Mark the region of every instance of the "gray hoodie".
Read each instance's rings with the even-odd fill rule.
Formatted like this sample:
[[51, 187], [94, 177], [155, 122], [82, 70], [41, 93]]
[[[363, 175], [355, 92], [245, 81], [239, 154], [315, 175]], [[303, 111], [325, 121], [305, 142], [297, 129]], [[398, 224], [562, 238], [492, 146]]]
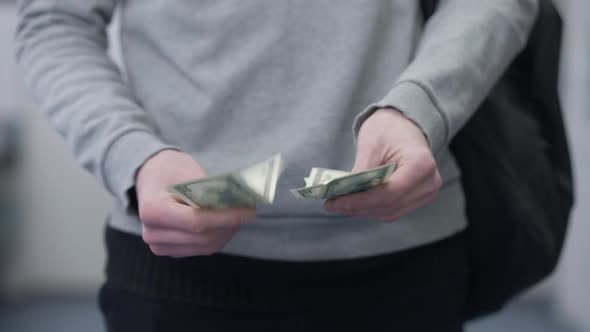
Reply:
[[[211, 175], [237, 169], [281, 152], [289, 164], [279, 182], [275, 205], [258, 207], [257, 221], [244, 226], [222, 252], [252, 257], [298, 261], [352, 258], [389, 253], [422, 245], [454, 234], [466, 226], [459, 171], [448, 149], [449, 141], [471, 115], [525, 42], [537, 13], [537, 0], [443, 0], [435, 15], [424, 24], [418, 0], [135, 0], [20, 0], [20, 22], [17, 33], [18, 59], [41, 109], [66, 140], [80, 164], [97, 178], [115, 198], [110, 215], [111, 227], [141, 235], [141, 224], [130, 204], [129, 190], [134, 186], [134, 174], [146, 159], [162, 149], [171, 148], [189, 152]], [[362, 122], [379, 106], [393, 106], [417, 123], [428, 139], [445, 183], [437, 200], [392, 224], [326, 214], [319, 202], [294, 199], [287, 189], [301, 186], [310, 168], [316, 166], [338, 169], [351, 169], [355, 153], [354, 134]], [[117, 6], [121, 11], [121, 41], [127, 76], [123, 76], [107, 55], [106, 28]]]

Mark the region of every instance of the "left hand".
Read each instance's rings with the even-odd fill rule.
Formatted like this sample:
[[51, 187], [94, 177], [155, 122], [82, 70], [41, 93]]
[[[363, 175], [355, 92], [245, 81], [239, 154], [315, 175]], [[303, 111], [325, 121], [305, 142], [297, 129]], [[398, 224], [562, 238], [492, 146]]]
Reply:
[[361, 216], [387, 222], [392, 222], [408, 214], [418, 208], [433, 201], [442, 185], [442, 180], [437, 168], [436, 163], [424, 134], [418, 126], [398, 111], [392, 108], [384, 108], [378, 110], [365, 120], [359, 131], [355, 164], [352, 171], [356, 172], [376, 167], [393, 162], [397, 163], [397, 168], [386, 183], [368, 191], [342, 196], [327, 201], [324, 206], [328, 212], [352, 216]]

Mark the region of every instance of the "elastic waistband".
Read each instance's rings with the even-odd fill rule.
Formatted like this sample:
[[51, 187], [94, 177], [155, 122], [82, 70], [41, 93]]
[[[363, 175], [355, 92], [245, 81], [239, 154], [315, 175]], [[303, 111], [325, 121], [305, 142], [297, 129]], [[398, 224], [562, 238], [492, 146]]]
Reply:
[[[245, 306], [262, 309], [307, 305], [326, 305], [323, 300], [333, 303], [345, 303], [351, 292], [369, 293], [378, 289], [377, 285], [410, 279], [418, 283], [422, 277], [426, 283], [442, 270], [459, 271], [463, 268], [458, 257], [465, 251], [462, 233], [429, 245], [410, 250], [367, 258], [313, 262], [286, 262], [256, 259], [224, 254], [183, 258], [162, 257], [154, 255], [140, 237], [106, 227], [106, 242], [108, 255], [107, 268], [107, 284], [162, 300], [211, 306]], [[453, 260], [460, 263], [453, 265]]]

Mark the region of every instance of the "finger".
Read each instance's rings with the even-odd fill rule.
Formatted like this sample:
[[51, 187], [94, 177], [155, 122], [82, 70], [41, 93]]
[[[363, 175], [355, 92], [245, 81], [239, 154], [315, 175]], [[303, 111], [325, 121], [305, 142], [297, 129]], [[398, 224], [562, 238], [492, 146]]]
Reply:
[[340, 213], [362, 210], [383, 208], [394, 203], [395, 201], [395, 192], [392, 191], [392, 186], [388, 183], [381, 185], [364, 192], [360, 192], [342, 196], [327, 200], [324, 204], [324, 208], [329, 212]]
[[236, 227], [236, 225], [253, 220], [256, 218], [256, 209], [235, 209], [213, 210], [197, 209], [171, 201], [162, 206], [155, 205], [143, 209], [141, 219], [144, 224], [151, 227], [171, 228], [192, 233], [204, 233], [211, 230]]
[[208, 246], [215, 245], [215, 243], [225, 243], [228, 241], [239, 231], [240, 223], [237, 223], [227, 227], [221, 228], [209, 229], [203, 232], [197, 234], [169, 228], [162, 228], [143, 225], [142, 230], [142, 236], [145, 243], [152, 245], [156, 245], [199, 246]]
[[[395, 204], [404, 195], [411, 191], [411, 189], [419, 184], [412, 178], [405, 178], [397, 176], [394, 180], [393, 175], [388, 182], [364, 192], [355, 193], [338, 197], [327, 201], [325, 206], [328, 211], [352, 211], [359, 210], [382, 209]], [[401, 167], [397, 172], [406, 173]], [[408, 176], [412, 176], [410, 171]]]
[[347, 215], [369, 216], [382, 215], [389, 215], [402, 208], [413, 203], [413, 202], [421, 199], [425, 196], [431, 193], [424, 193], [420, 187], [421, 186], [416, 186], [407, 194], [400, 198], [396, 201], [392, 201], [389, 205], [385, 206], [373, 207], [365, 207], [358, 209], [333, 209], [332, 211], [336, 213]]
[[[347, 204], [347, 202], [339, 198], [326, 201], [325, 206], [326, 210], [333, 213], [349, 215], [373, 215], [394, 209], [408, 199], [413, 200], [418, 198], [419, 193], [418, 189], [413, 190], [405, 196], [398, 199], [397, 200], [391, 188], [386, 187], [386, 185], [381, 185], [383, 186], [376, 187], [366, 192], [348, 195], [350, 200], [355, 202], [352, 204]], [[339, 203], [343, 201], [345, 202], [341, 205]]]
[[[247, 209], [243, 208], [237, 209], [211, 210], [202, 210], [186, 207], [187, 211], [187, 215], [193, 213], [195, 217], [193, 222], [192, 229], [194, 231], [205, 233], [211, 231], [230, 229], [234, 229], [238, 227], [243, 223], [247, 223], [256, 219], [256, 209]], [[204, 225], [204, 227], [196, 226], [200, 224]], [[191, 229], [191, 225], [189, 223], [189, 230]]]
[[377, 213], [369, 214], [367, 216], [377, 217], [381, 216], [381, 217], [397, 219], [404, 216], [410, 212], [432, 202], [438, 195], [438, 191], [434, 191], [432, 192], [424, 193], [420, 196], [412, 199], [413, 200], [406, 200], [402, 201], [399, 205], [386, 209], [379, 211], [374, 211]]
[[327, 211], [347, 210], [372, 209], [385, 208], [394, 204], [414, 190], [421, 191], [431, 191], [431, 186], [429, 182], [432, 174], [437, 174], [435, 164], [429, 168], [421, 167], [417, 169], [410, 164], [400, 164], [395, 172], [394, 171], [387, 182], [382, 185], [363, 192], [346, 195], [327, 201], [326, 207]]
[[174, 244], [175, 245], [208, 245], [210, 241], [207, 236], [211, 234], [211, 232], [197, 235], [193, 233], [186, 232], [168, 228], [157, 228], [144, 226], [142, 229], [142, 238], [147, 244], [154, 245]]
[[200, 244], [188, 244], [166, 243], [160, 243], [150, 244], [150, 248], [154, 254], [159, 255], [173, 256], [177, 257], [182, 256], [209, 255], [221, 250], [232, 237], [236, 234], [240, 227], [229, 229], [222, 231], [217, 231], [202, 237]]

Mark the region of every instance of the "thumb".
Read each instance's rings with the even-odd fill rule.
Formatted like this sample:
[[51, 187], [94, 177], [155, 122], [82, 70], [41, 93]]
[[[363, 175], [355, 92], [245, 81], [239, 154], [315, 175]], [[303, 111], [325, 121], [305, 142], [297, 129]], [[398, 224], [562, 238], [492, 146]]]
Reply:
[[377, 167], [381, 165], [382, 161], [381, 154], [380, 155], [379, 150], [370, 145], [364, 144], [359, 144], [357, 147], [355, 161], [354, 165], [352, 169], [352, 173], [358, 172]]

